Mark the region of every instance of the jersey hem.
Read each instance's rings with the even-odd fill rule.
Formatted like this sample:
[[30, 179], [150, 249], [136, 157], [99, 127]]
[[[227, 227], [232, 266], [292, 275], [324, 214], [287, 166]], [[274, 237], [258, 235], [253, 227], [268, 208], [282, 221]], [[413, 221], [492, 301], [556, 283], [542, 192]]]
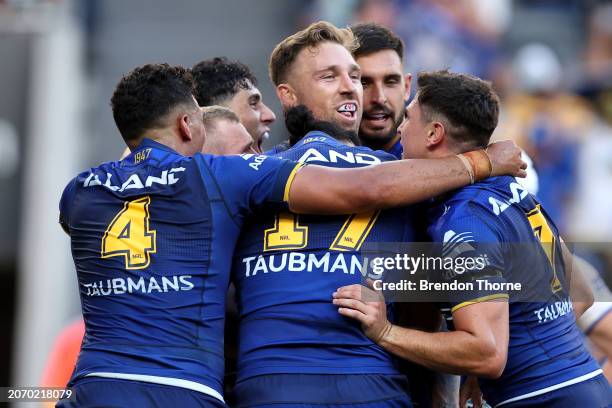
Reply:
[[497, 408], [510, 403], [526, 399], [544, 394], [576, 384], [589, 380], [603, 373], [602, 369], [598, 369], [592, 372], [572, 379], [561, 383], [544, 388], [525, 394], [514, 397], [503, 401], [495, 405], [495, 408]]
[[254, 370], [247, 374], [238, 374], [237, 382], [243, 381], [257, 376], [264, 375], [293, 374], [309, 374], [332, 375], [359, 375], [363, 374], [382, 375], [402, 375], [399, 371], [391, 367], [369, 366], [361, 366], [354, 371], [348, 371], [337, 367], [321, 366], [306, 366], [292, 365], [290, 370], [285, 366], [259, 366], [259, 370]]
[[84, 377], [97, 377], [145, 382], [173, 386], [183, 388], [202, 393], [215, 398], [224, 403], [225, 403], [222, 395], [212, 388], [203, 384], [188, 380], [170, 377], [166, 377], [146, 375], [121, 373], [107, 372], [94, 372], [85, 375]]

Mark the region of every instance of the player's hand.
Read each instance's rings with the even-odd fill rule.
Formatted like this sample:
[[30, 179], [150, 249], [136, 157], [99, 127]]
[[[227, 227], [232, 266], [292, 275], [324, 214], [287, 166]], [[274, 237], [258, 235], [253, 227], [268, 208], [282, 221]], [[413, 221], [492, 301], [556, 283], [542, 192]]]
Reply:
[[472, 406], [475, 408], [480, 408], [483, 406], [483, 402], [482, 393], [479, 387], [477, 377], [473, 376], [468, 376], [465, 382], [461, 385], [460, 390], [460, 402], [459, 406], [462, 408], [466, 407], [468, 399], [472, 401]]
[[490, 144], [486, 150], [489, 156], [491, 162], [492, 168], [491, 176], [509, 175], [517, 177], [526, 177], [527, 174], [525, 170], [528, 164], [521, 159], [521, 150], [514, 141], [506, 140]]
[[[339, 307], [338, 312], [342, 315], [358, 320], [361, 324], [362, 329], [365, 335], [376, 343], [379, 343], [390, 331], [392, 327], [391, 323], [387, 319], [386, 305], [383, 297], [381, 293], [361, 285], [356, 284], [342, 287], [333, 293], [333, 304]], [[367, 284], [371, 287], [373, 283], [370, 279]]]

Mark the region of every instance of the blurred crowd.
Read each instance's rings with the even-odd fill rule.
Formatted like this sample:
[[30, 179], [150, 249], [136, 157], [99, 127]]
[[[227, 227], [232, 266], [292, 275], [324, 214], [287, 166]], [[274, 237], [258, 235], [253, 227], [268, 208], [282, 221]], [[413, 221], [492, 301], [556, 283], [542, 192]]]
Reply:
[[469, 73], [491, 80], [502, 97], [502, 115], [494, 138], [512, 138], [520, 144], [533, 160], [539, 179], [538, 197], [561, 229], [566, 239], [586, 248], [610, 282], [612, 224], [612, 1], [533, 0], [316, 0], [306, 4], [302, 23], [323, 19], [342, 25], [368, 21], [378, 22], [391, 28], [402, 37], [406, 47], [404, 64], [408, 72], [448, 68], [453, 71]]

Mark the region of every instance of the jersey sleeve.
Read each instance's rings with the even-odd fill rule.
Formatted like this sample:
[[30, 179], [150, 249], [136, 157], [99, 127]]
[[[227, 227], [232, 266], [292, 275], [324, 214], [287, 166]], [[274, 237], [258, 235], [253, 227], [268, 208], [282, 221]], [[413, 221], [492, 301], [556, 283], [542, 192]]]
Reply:
[[76, 179], [73, 179], [65, 188], [60, 199], [59, 210], [59, 221], [60, 225], [65, 232], [69, 235], [70, 207], [74, 194], [76, 187]]
[[288, 195], [293, 180], [298, 170], [304, 165], [288, 160], [260, 155], [245, 154], [234, 156], [208, 156], [208, 165], [227, 203], [233, 212], [241, 210], [252, 211], [264, 207], [281, 210], [288, 209]]
[[454, 312], [465, 306], [485, 301], [509, 298], [508, 291], [502, 289], [506, 280], [504, 276], [505, 262], [503, 254], [502, 236], [500, 230], [494, 226], [496, 221], [493, 215], [488, 213], [484, 210], [471, 210], [453, 211], [441, 217], [429, 230], [432, 240], [441, 244], [436, 247], [437, 256], [441, 257], [443, 268], [435, 273], [435, 279], [442, 282], [466, 284], [459, 289], [449, 292], [447, 301], [443, 302], [444, 309]]

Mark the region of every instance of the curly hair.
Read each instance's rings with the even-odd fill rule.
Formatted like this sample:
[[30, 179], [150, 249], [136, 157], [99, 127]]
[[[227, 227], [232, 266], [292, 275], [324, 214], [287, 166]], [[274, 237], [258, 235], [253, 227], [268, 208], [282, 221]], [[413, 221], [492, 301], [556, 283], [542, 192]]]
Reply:
[[324, 42], [330, 42], [337, 43], [345, 47], [352, 54], [359, 45], [358, 41], [349, 28], [341, 29], [328, 22], [323, 21], [319, 21], [296, 33], [286, 38], [276, 46], [271, 55], [269, 63], [269, 74], [272, 81], [275, 85], [278, 85], [286, 80], [287, 74], [301, 50], [307, 47], [313, 47]]
[[125, 141], [134, 141], [140, 138], [147, 130], [163, 125], [164, 116], [177, 106], [182, 105], [191, 107], [195, 105], [193, 98], [193, 83], [191, 75], [188, 70], [180, 66], [172, 66], [165, 64], [148, 64], [134, 69], [119, 81], [111, 98], [111, 107], [116, 125]]
[[204, 60], [194, 65], [191, 70], [194, 80], [196, 89], [194, 94], [200, 106], [204, 106], [219, 105], [231, 98], [242, 89], [248, 89], [252, 86], [256, 86], [257, 82], [255, 77], [251, 72], [248, 66], [238, 61], [231, 61], [224, 57], [216, 57], [216, 58]]

